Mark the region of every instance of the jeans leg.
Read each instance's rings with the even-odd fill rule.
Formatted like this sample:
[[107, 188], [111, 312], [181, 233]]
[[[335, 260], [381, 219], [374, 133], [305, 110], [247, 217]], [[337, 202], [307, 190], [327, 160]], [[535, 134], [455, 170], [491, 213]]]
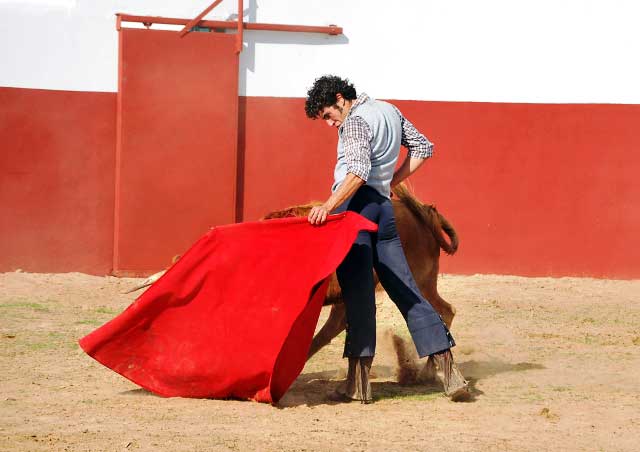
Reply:
[[[337, 275], [345, 303], [347, 324], [344, 357], [374, 357], [376, 345], [376, 322], [375, 289], [373, 271], [375, 236], [368, 232], [360, 232], [346, 257], [336, 270]], [[376, 191], [367, 187], [361, 187], [353, 197], [337, 209], [338, 212], [347, 210], [354, 211], [364, 216], [372, 221], [377, 222], [379, 214], [379, 203], [375, 195]]]
[[345, 302], [347, 324], [344, 357], [370, 357], [375, 355], [376, 339], [376, 311], [374, 285], [372, 269], [373, 265], [373, 255], [370, 232], [360, 232], [355, 242], [347, 255], [336, 271]]
[[402, 314], [405, 319], [420, 358], [451, 348], [456, 343], [439, 315], [424, 298], [415, 281], [409, 267], [397, 232], [391, 202], [381, 206], [379, 226], [377, 238], [374, 265], [381, 283]]

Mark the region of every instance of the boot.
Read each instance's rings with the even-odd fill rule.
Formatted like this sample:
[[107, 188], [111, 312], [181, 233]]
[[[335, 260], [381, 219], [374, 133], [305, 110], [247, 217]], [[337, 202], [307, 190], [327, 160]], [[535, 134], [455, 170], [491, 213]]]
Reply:
[[449, 397], [452, 401], [459, 401], [468, 400], [470, 397], [468, 383], [464, 378], [454, 361], [453, 356], [450, 350], [431, 355], [433, 357], [437, 367], [443, 372], [445, 395]]
[[349, 358], [349, 365], [345, 388], [339, 388], [333, 393], [329, 395], [329, 399], [333, 401], [349, 402], [352, 401], [359, 401], [364, 404], [368, 404], [373, 402], [370, 382], [369, 381], [369, 375], [372, 364], [373, 357], [361, 357], [357, 358]]

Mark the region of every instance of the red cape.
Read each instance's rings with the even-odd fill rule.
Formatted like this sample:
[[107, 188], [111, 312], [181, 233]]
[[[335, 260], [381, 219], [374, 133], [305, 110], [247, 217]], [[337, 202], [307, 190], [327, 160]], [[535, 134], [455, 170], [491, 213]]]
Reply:
[[303, 369], [328, 284], [328, 277], [342, 261], [360, 230], [375, 231], [377, 226], [359, 215], [349, 212], [331, 217], [321, 227], [311, 226], [305, 218], [290, 218], [216, 227], [203, 236], [174, 266], [121, 314], [79, 341], [83, 350], [97, 361], [146, 389], [163, 396], [251, 399], [262, 402], [277, 402]]

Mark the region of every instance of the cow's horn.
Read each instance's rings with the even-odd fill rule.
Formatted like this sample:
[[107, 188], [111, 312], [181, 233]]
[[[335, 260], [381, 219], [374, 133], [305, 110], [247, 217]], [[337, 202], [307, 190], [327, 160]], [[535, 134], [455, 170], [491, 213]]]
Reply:
[[123, 293], [127, 294], [134, 292], [141, 289], [149, 286], [153, 284], [163, 276], [166, 272], [166, 270], [164, 270], [150, 276], [147, 278], [140, 284], [129, 290]]

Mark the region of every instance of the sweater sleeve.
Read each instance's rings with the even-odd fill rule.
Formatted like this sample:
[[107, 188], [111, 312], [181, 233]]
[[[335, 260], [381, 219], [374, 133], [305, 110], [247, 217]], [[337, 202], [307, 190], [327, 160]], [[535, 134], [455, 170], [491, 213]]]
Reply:
[[371, 147], [370, 142], [372, 135], [370, 128], [364, 119], [358, 116], [350, 116], [341, 127], [341, 137], [345, 154], [345, 159], [347, 166], [347, 172], [354, 174], [363, 180], [367, 182], [371, 168]]
[[408, 149], [410, 157], [425, 159], [431, 157], [433, 154], [433, 143], [428, 140], [423, 134], [419, 132], [411, 122], [403, 116], [401, 112], [394, 106], [395, 110], [401, 118], [402, 134], [401, 144]]

